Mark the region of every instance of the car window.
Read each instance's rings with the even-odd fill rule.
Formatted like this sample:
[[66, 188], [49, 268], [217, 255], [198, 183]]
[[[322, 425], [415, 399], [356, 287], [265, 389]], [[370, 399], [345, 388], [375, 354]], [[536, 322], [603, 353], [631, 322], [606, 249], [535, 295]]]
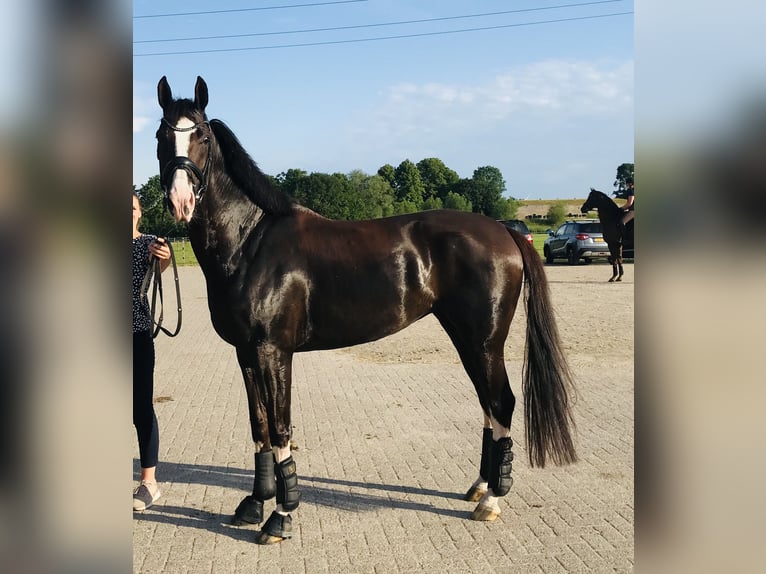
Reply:
[[590, 222], [586, 223], [581, 223], [579, 228], [579, 232], [584, 233], [602, 233], [602, 227], [600, 222]]
[[564, 235], [565, 230], [567, 226], [565, 225], [561, 225], [556, 232], [555, 236], [560, 236]]
[[519, 232], [523, 234], [528, 234], [529, 231], [525, 223], [519, 220], [509, 220], [503, 222], [506, 226]]

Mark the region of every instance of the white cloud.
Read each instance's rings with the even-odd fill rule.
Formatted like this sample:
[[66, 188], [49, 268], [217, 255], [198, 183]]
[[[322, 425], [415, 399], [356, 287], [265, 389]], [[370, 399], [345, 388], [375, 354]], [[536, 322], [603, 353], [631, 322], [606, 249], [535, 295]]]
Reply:
[[160, 112], [153, 86], [145, 82], [133, 82], [133, 170], [134, 184], [142, 185], [153, 175], [157, 173], [158, 167], [155, 153], [156, 145], [154, 137], [154, 130], [160, 117]]
[[372, 108], [357, 109], [348, 120], [344, 141], [336, 148], [337, 161], [359, 166], [369, 157], [395, 164], [405, 158], [417, 161], [425, 157], [439, 157], [464, 177], [479, 165], [494, 165], [501, 168], [513, 189], [524, 195], [559, 197], [562, 189], [588, 189], [588, 185], [601, 185], [600, 175], [611, 184], [614, 166], [632, 160], [633, 122], [633, 61], [601, 62], [566, 60], [547, 60], [509, 69], [474, 85], [455, 83], [404, 83], [391, 86]]
[[142, 131], [151, 120], [151, 118], [144, 116], [137, 116], [133, 115], [133, 133], [137, 133]]
[[510, 70], [479, 85], [440, 84], [432, 83], [420, 85], [410, 83], [397, 85], [390, 88], [386, 98], [374, 115], [382, 132], [424, 130], [431, 126], [459, 128], [470, 125], [475, 132], [500, 120], [511, 120], [529, 114], [545, 113], [548, 121], [563, 117], [602, 116], [614, 114], [632, 113], [633, 95], [633, 61], [610, 65], [575, 61], [549, 60]]
[[153, 121], [154, 117], [149, 114], [154, 114], [157, 107], [156, 97], [148, 91], [148, 86], [144, 83], [134, 83], [133, 90], [133, 133], [139, 133], [146, 127], [149, 122]]

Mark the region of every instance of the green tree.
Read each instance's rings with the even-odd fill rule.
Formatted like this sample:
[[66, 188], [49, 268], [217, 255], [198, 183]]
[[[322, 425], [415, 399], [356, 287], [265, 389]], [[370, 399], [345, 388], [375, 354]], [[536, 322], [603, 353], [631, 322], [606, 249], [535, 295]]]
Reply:
[[417, 212], [421, 210], [419, 205], [417, 205], [409, 201], [406, 200], [402, 201], [396, 201], [394, 204], [394, 214], [397, 215], [404, 214], [413, 213]]
[[385, 180], [393, 189], [395, 185], [395, 168], [389, 164], [385, 164], [378, 169], [377, 174]]
[[421, 179], [419, 171], [413, 162], [408, 159], [402, 161], [395, 171], [393, 188], [396, 195], [397, 200], [409, 203], [416, 206], [416, 211], [420, 209], [424, 200], [425, 188]]
[[555, 228], [565, 221], [567, 213], [566, 208], [564, 202], [556, 202], [549, 206], [546, 218], [549, 225]]
[[442, 200], [438, 197], [430, 197], [425, 199], [421, 207], [422, 211], [428, 210], [443, 209], [443, 204]]
[[458, 174], [446, 166], [443, 161], [437, 158], [426, 158], [415, 164], [418, 170], [424, 187], [424, 198], [427, 200], [433, 198], [438, 198], [443, 201], [447, 194], [455, 183], [460, 179]]
[[513, 219], [517, 219], [518, 210], [519, 206], [519, 202], [513, 198], [507, 198], [501, 197], [496, 204], [496, 219], [504, 220]]
[[378, 218], [394, 214], [394, 193], [388, 182], [379, 175], [370, 176], [359, 170], [355, 170], [348, 174], [349, 186], [349, 192], [352, 198], [350, 207], [349, 218], [354, 220]]
[[463, 196], [471, 203], [473, 212], [484, 214], [495, 219], [511, 219], [510, 215], [514, 214], [518, 207], [516, 200], [503, 198], [502, 194], [505, 189], [505, 184], [500, 170], [492, 166], [485, 166], [475, 169], [472, 179], [462, 179], [452, 186], [453, 191]]
[[471, 178], [461, 178], [452, 186], [453, 190], [451, 193], [462, 197], [470, 205], [473, 212], [479, 212], [474, 203], [480, 196], [479, 185]]
[[448, 209], [453, 209], [461, 211], [472, 212], [472, 205], [470, 201], [458, 193], [451, 191], [447, 193], [447, 194], [444, 200], [444, 207]]
[[484, 166], [477, 168], [474, 172], [473, 179], [477, 185], [474, 187], [475, 197], [471, 198], [474, 210], [499, 220], [503, 206], [500, 205], [503, 193], [506, 189], [505, 182], [499, 169], [492, 166]]
[[296, 199], [303, 205], [326, 217], [333, 219], [349, 219], [351, 211], [351, 197], [349, 181], [345, 175], [340, 173], [331, 174], [319, 173], [312, 173], [299, 182]]
[[298, 196], [300, 193], [300, 184], [309, 175], [305, 171], [298, 169], [290, 169], [286, 172], [282, 172], [275, 177], [275, 179], [280, 189], [300, 202]]
[[612, 192], [617, 198], [626, 199], [627, 197], [627, 179], [634, 177], [634, 163], [624, 163], [617, 167], [616, 179], [613, 185], [616, 189]]

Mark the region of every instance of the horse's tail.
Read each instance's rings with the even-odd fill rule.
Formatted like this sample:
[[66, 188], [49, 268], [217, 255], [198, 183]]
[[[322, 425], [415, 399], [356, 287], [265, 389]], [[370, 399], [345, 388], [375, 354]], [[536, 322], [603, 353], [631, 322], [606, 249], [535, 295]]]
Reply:
[[574, 393], [573, 380], [564, 355], [553, 312], [545, 270], [541, 259], [534, 247], [520, 234], [511, 233], [522, 254], [525, 279], [525, 294], [527, 317], [525, 360], [523, 375], [523, 391], [525, 398], [525, 407], [524, 411], [528, 457], [531, 466], [544, 467], [549, 456], [557, 466], [577, 461], [571, 430], [575, 427], [571, 411], [570, 394]]

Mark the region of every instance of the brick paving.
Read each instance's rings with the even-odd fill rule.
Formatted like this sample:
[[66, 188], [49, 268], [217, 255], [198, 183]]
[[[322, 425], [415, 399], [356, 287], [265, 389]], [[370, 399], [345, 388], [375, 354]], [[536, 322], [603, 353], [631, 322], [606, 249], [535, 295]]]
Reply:
[[[572, 466], [529, 469], [524, 451], [523, 418], [519, 409], [513, 424], [516, 457], [513, 490], [501, 500], [502, 516], [492, 524], [468, 520], [475, 504], [460, 499], [477, 475], [481, 440], [481, 416], [472, 386], [457, 360], [422, 362], [372, 361], [348, 349], [297, 354], [294, 361], [293, 418], [296, 462], [303, 499], [294, 516], [294, 538], [279, 545], [264, 547], [254, 543], [258, 530], [230, 526], [231, 512], [252, 486], [253, 457], [244, 389], [233, 349], [216, 336], [209, 321], [203, 277], [198, 267], [180, 268], [185, 323], [178, 338], [158, 337], [155, 406], [160, 426], [160, 462], [158, 474], [163, 497], [155, 507], [134, 515], [133, 542], [134, 573], [198, 574], [270, 572], [301, 573], [632, 572], [634, 567], [633, 443], [632, 280], [620, 285], [603, 283], [610, 273], [605, 265], [578, 266], [553, 266], [548, 269], [554, 301], [564, 289], [581, 288], [587, 305], [557, 305], [556, 311], [578, 385], [579, 396], [576, 409], [579, 462]], [[609, 296], [623, 303], [622, 311], [630, 322], [630, 332], [616, 349], [578, 354], [577, 346], [566, 337], [578, 337], [577, 324], [585, 313], [596, 315]], [[441, 329], [431, 316], [395, 336], [400, 346]], [[508, 369], [514, 391], [519, 397], [521, 362], [508, 357]], [[570, 273], [590, 273], [591, 281], [568, 278]], [[134, 450], [134, 478], [138, 479], [138, 451]], [[265, 504], [267, 515], [275, 507], [273, 499]]]

